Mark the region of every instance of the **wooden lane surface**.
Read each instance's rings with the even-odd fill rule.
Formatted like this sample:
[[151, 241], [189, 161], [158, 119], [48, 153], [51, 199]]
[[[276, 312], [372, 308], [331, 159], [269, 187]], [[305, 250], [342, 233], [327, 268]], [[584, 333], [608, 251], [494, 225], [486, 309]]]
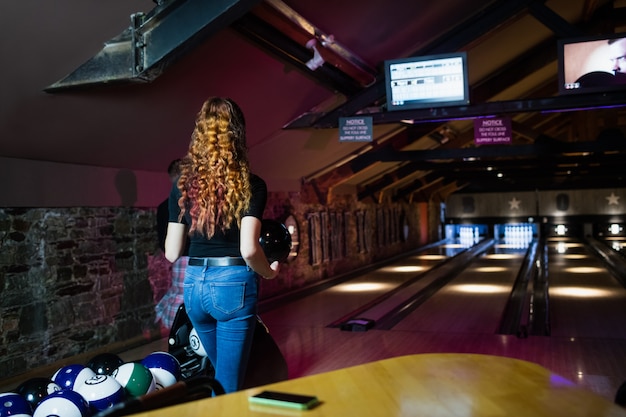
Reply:
[[[297, 302], [285, 303], [268, 311], [261, 313], [263, 320], [271, 321], [273, 325], [300, 326], [326, 326], [385, 295], [416, 276], [426, 272], [439, 263], [445, 261], [447, 257], [455, 255], [462, 250], [461, 246], [446, 249], [445, 246], [438, 246], [417, 254], [406, 257], [372, 271], [368, 272], [319, 292], [297, 300]], [[441, 253], [448, 251], [447, 255]]]
[[626, 290], [592, 251], [590, 247], [577, 240], [570, 239], [566, 240], [553, 240], [549, 242], [549, 289], [552, 336], [557, 337], [617, 339], [626, 340]]
[[[255, 388], [223, 396], [195, 401], [137, 414], [136, 417], [162, 417], [175, 415], [192, 416], [275, 416], [288, 415], [313, 417], [322, 416], [430, 416], [465, 416], [584, 417], [626, 417], [626, 411], [601, 396], [584, 389], [536, 364], [516, 359], [488, 355], [468, 354], [422, 354], [398, 357]], [[250, 406], [247, 398], [265, 389], [317, 396], [322, 403], [312, 410], [300, 411], [269, 406]]]
[[505, 252], [501, 250], [496, 254], [493, 248], [485, 254], [472, 260], [465, 270], [458, 274], [453, 280], [427, 300], [403, 320], [394, 326], [394, 330], [433, 332], [442, 331], [487, 334], [496, 334], [510, 294], [525, 255], [525, 250], [512, 250]]

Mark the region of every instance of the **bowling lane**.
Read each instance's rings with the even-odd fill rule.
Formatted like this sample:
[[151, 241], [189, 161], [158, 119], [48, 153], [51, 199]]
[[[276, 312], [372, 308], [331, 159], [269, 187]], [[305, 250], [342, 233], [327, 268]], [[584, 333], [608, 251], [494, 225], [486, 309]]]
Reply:
[[563, 238], [553, 238], [548, 243], [549, 289], [552, 336], [556, 337], [605, 338], [626, 339], [626, 291], [604, 266], [591, 249], [580, 241]]
[[454, 256], [467, 249], [470, 243], [466, 242], [455, 241], [432, 247], [408, 256], [382, 267], [303, 298], [290, 303], [287, 303], [260, 314], [261, 318], [268, 324], [277, 325], [316, 326], [326, 326], [340, 318], [364, 306], [375, 302], [378, 298], [395, 289], [399, 286]]
[[422, 332], [435, 332], [493, 334], [497, 333], [509, 295], [522, 264], [527, 248], [518, 244], [509, 244], [502, 242], [495, 245], [484, 254], [474, 259], [467, 268], [410, 314], [394, 326], [392, 330]]
[[621, 237], [616, 237], [614, 238], [608, 238], [604, 239], [605, 244], [610, 247], [614, 250], [619, 253], [623, 256], [626, 256], [626, 239]]

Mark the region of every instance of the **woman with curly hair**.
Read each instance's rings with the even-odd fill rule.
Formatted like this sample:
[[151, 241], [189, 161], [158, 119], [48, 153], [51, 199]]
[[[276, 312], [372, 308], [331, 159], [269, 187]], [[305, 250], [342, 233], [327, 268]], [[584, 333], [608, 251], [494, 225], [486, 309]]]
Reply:
[[181, 160], [180, 177], [173, 187], [169, 199], [169, 217], [165, 246], [165, 257], [172, 262], [182, 255], [187, 235], [189, 239], [189, 259], [184, 281], [184, 303], [189, 317], [215, 370], [215, 377], [228, 393], [240, 389], [247, 365], [256, 319], [258, 294], [257, 285], [258, 275], [268, 279], [275, 278], [279, 270], [279, 262], [269, 263], [259, 242], [261, 221], [267, 198], [266, 182], [249, 171], [243, 113], [236, 103], [229, 99], [214, 97], [207, 100], [198, 114], [187, 155]]

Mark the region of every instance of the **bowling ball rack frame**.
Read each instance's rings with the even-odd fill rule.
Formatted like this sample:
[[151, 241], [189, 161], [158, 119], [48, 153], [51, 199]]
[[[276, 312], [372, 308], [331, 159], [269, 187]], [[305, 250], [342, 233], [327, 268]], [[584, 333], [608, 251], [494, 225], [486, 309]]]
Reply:
[[200, 356], [194, 351], [189, 342], [189, 337], [193, 327], [186, 312], [184, 304], [181, 304], [178, 309], [168, 338], [168, 353], [172, 354], [179, 361], [181, 368], [181, 379], [186, 380], [199, 375], [213, 377], [214, 375], [214, 369], [207, 357]]

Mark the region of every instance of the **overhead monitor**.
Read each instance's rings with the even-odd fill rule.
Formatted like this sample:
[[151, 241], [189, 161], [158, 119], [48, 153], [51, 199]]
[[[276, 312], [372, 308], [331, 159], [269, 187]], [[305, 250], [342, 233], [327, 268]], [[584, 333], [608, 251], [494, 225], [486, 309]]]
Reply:
[[558, 60], [559, 94], [574, 94], [598, 92], [607, 92], [626, 89], [626, 33], [608, 35], [580, 37], [558, 40]]
[[466, 51], [454, 53], [404, 58], [385, 61], [385, 75], [387, 106], [388, 111], [465, 105], [469, 103], [469, 89]]

